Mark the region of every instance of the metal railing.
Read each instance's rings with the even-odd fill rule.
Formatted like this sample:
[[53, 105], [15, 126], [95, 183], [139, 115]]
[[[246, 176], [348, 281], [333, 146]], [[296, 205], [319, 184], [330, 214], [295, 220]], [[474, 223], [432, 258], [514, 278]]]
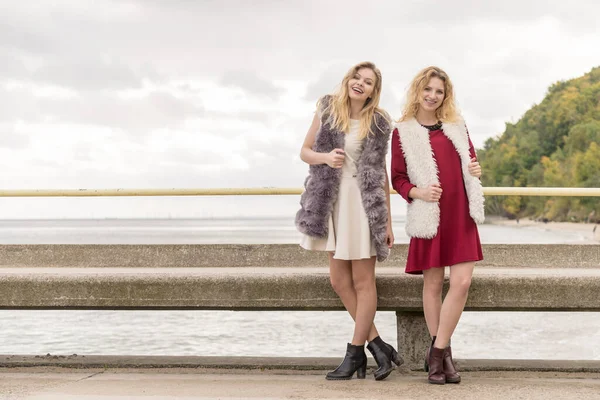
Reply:
[[[0, 197], [114, 197], [137, 196], [233, 196], [256, 195], [299, 195], [303, 192], [303, 188], [287, 188], [263, 187], [261, 188], [190, 188], [138, 189], [36, 189], [14, 190], [0, 190]], [[484, 195], [491, 196], [503, 195], [512, 196], [537, 196], [600, 197], [600, 188], [554, 187], [483, 187]], [[390, 193], [397, 193], [392, 188]]]

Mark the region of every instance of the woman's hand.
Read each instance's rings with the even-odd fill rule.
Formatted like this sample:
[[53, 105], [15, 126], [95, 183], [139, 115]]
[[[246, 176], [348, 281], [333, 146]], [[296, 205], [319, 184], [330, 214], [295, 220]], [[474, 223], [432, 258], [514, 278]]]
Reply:
[[416, 195], [414, 198], [428, 202], [437, 202], [440, 200], [442, 193], [442, 189], [439, 183], [435, 183], [425, 188], [416, 188], [416, 187], [411, 190], [416, 190]]
[[476, 158], [473, 158], [469, 161], [471, 161], [468, 166], [468, 170], [471, 175], [475, 177], [480, 178], [482, 174], [482, 172], [480, 164], [478, 163]]
[[336, 148], [326, 155], [326, 164], [332, 168], [341, 168], [345, 159], [344, 150]]
[[395, 238], [392, 230], [391, 220], [389, 223], [388, 221], [386, 232], [387, 237], [386, 241], [389, 248], [391, 249], [394, 243]]

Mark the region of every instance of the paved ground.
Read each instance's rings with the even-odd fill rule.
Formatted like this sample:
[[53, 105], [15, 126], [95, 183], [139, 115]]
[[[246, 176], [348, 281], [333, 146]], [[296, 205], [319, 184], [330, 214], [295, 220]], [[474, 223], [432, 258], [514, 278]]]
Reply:
[[268, 400], [281, 399], [474, 399], [480, 400], [489, 399], [541, 399], [545, 400], [566, 399], [600, 399], [600, 373], [516, 372], [463, 372], [463, 383], [456, 385], [435, 386], [427, 384], [425, 373], [396, 372], [385, 381], [377, 382], [373, 379], [333, 382], [325, 381], [323, 371], [262, 371], [191, 369], [96, 369], [74, 370], [59, 368], [2, 368], [0, 372], [0, 400], [22, 399], [39, 400], [146, 399], [150, 400], [177, 399], [225, 399], [229, 400], [254, 399]]

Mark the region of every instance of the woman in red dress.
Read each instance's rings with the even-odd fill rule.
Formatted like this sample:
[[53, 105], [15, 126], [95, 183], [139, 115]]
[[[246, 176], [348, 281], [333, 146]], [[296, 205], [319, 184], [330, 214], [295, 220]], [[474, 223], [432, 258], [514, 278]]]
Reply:
[[[405, 272], [412, 274], [423, 274], [424, 280], [423, 295], [423, 307], [426, 321], [432, 340], [425, 362], [429, 382], [434, 384], [459, 383], [461, 379], [455, 368], [449, 343], [465, 306], [475, 263], [483, 259], [476, 222], [480, 224], [484, 220], [483, 197], [480, 181], [481, 169], [464, 123], [456, 108], [452, 83], [444, 71], [436, 67], [424, 68], [413, 80], [408, 91], [406, 106], [392, 136], [392, 163], [391, 174], [393, 187], [408, 203], [406, 231], [411, 238]], [[442, 303], [442, 290], [446, 265], [450, 267], [450, 288]]]

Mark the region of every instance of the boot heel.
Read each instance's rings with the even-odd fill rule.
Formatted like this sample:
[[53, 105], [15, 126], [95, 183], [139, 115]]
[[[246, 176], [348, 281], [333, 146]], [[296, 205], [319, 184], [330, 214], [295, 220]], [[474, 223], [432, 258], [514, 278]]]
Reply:
[[444, 352], [443, 367], [444, 373], [446, 377], [446, 383], [461, 383], [461, 377], [456, 368], [453, 361], [451, 348], [449, 345]]
[[367, 364], [366, 359], [365, 361], [357, 370], [357, 379], [365, 379], [366, 375]]
[[424, 363], [424, 370], [425, 372], [429, 372], [429, 366], [427, 360], [425, 360]]
[[396, 350], [393, 350], [391, 357], [392, 362], [397, 366], [400, 366], [402, 363], [403, 365], [404, 360], [401, 358]]

